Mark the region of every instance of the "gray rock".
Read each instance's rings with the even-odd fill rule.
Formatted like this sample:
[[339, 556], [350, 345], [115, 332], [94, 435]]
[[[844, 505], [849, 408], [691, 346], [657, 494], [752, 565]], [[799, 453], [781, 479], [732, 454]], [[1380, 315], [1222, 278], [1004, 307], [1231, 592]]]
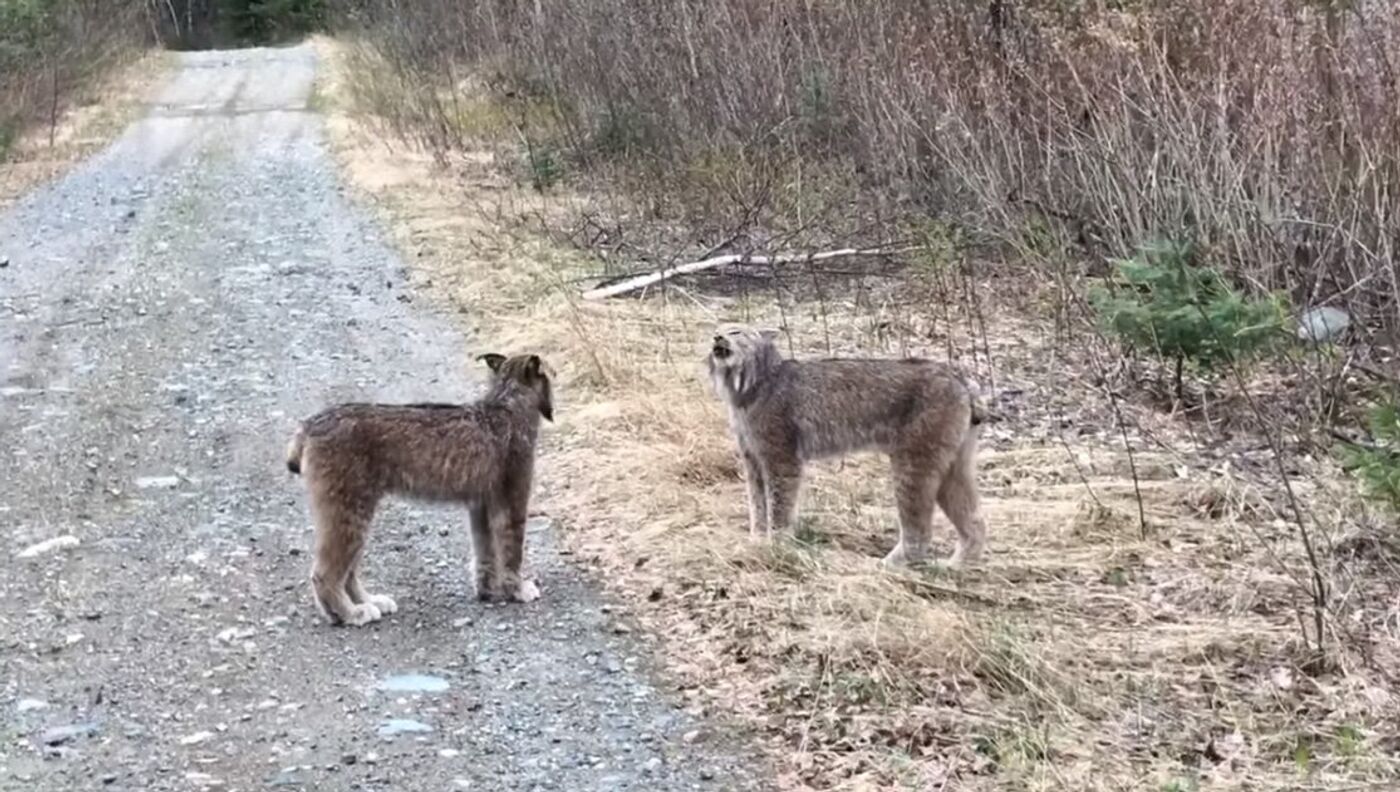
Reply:
[[79, 738], [94, 735], [101, 730], [97, 723], [89, 722], [48, 728], [43, 731], [40, 736], [40, 742], [47, 746], [63, 745]]

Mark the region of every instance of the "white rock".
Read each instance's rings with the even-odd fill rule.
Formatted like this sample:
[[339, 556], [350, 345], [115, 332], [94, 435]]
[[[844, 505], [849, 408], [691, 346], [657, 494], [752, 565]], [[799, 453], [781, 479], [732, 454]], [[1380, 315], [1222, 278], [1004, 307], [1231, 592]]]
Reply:
[[180, 479], [176, 476], [148, 476], [135, 479], [135, 486], [139, 489], [150, 489], [154, 488], [169, 489], [174, 489], [179, 485]]
[[1331, 306], [1322, 306], [1305, 311], [1300, 318], [1296, 333], [1298, 338], [1306, 341], [1323, 342], [1332, 341], [1341, 335], [1350, 325], [1350, 317], [1345, 311]]
[[188, 772], [185, 776], [186, 781], [197, 788], [204, 789], [215, 789], [224, 787], [224, 781], [221, 779], [206, 773], [196, 772]]
[[217, 639], [222, 642], [227, 643], [231, 643], [235, 641], [241, 641], [251, 637], [256, 634], [256, 630], [250, 627], [242, 628], [229, 627], [217, 634]]
[[32, 711], [45, 709], [49, 706], [47, 702], [41, 700], [29, 698], [18, 700], [17, 706], [17, 710], [20, 714]]
[[21, 559], [34, 557], [57, 550], [73, 548], [81, 543], [77, 537], [70, 535], [64, 535], [45, 540], [29, 546], [16, 553], [16, 557]]
[[181, 738], [179, 741], [180, 745], [187, 746], [200, 744], [209, 740], [215, 735], [209, 731], [199, 731]]

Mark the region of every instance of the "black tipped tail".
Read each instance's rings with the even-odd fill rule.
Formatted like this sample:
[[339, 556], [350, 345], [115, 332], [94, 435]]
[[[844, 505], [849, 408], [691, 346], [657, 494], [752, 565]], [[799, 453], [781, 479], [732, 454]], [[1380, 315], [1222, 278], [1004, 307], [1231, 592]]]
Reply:
[[968, 390], [970, 410], [970, 425], [976, 427], [991, 420], [986, 403], [981, 393], [979, 384], [974, 380], [967, 378], [966, 382]]
[[304, 431], [299, 427], [288, 445], [286, 456], [286, 466], [289, 472], [296, 475], [300, 475], [301, 471], [301, 463], [304, 446]]

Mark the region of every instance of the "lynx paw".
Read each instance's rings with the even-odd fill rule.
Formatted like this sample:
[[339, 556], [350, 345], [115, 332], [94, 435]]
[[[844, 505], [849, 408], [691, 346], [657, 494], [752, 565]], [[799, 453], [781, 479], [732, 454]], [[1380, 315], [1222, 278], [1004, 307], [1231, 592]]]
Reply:
[[500, 588], [498, 584], [493, 581], [482, 580], [478, 580], [476, 587], [476, 595], [478, 600], [482, 602], [492, 602], [500, 599]]
[[537, 600], [540, 596], [540, 592], [536, 584], [531, 580], [522, 580], [510, 599], [520, 603], [528, 603]]
[[344, 619], [345, 624], [352, 626], [362, 626], [380, 620], [382, 613], [373, 603], [363, 603], [352, 606]]
[[925, 562], [927, 552], [910, 552], [901, 542], [881, 561], [881, 565], [886, 568], [910, 568]]
[[396, 613], [398, 609], [396, 602], [393, 598], [387, 595], [378, 594], [368, 595], [368, 603], [377, 608], [381, 616], [384, 616]]

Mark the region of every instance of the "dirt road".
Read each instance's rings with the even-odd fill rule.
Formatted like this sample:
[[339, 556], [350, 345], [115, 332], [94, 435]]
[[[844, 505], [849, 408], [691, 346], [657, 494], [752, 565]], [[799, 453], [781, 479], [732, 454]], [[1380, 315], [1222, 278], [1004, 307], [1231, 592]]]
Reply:
[[643, 650], [586, 582], [553, 551], [547, 516], [533, 521], [530, 555], [545, 597], [529, 606], [484, 606], [473, 601], [463, 512], [393, 503], [381, 512], [366, 564], [370, 586], [398, 598], [400, 613], [366, 629], [331, 628], [321, 623], [307, 592], [309, 522], [300, 485], [282, 468], [282, 450], [295, 420], [339, 399], [461, 400], [475, 393], [471, 342], [407, 283], [403, 267], [364, 214], [343, 195], [310, 104], [316, 61], [309, 47], [186, 54], [149, 112], [112, 147], [0, 217], [0, 357], [0, 652], [0, 790], [265, 788], [425, 790], [470, 789], [743, 789], [767, 786], [757, 766], [720, 727], [687, 715], [658, 685]]

